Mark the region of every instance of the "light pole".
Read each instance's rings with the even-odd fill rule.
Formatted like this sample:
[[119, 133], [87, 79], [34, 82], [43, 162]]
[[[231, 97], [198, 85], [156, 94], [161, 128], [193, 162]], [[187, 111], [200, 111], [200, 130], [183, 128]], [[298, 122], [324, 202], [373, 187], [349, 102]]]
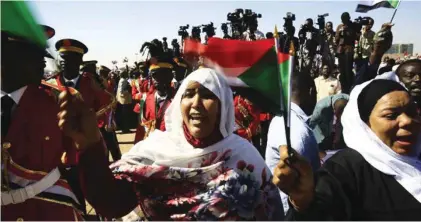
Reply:
[[138, 53], [135, 53], [136, 57], [136, 63], [138, 60]]

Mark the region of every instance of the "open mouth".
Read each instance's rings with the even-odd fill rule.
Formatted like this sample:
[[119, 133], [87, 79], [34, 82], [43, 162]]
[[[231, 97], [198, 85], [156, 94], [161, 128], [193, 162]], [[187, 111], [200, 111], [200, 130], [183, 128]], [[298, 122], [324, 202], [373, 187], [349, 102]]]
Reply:
[[189, 116], [191, 121], [192, 121], [193, 124], [198, 124], [203, 123], [203, 122], [206, 118], [206, 116], [201, 114], [190, 114], [190, 116]]
[[404, 146], [410, 146], [412, 145], [414, 141], [414, 137], [411, 135], [407, 135], [409, 136], [397, 136], [397, 140], [396, 141], [399, 145]]

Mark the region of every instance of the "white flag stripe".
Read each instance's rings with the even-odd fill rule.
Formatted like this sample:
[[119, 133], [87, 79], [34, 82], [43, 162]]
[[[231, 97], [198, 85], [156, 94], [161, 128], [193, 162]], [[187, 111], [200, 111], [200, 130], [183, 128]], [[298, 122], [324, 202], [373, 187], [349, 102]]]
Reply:
[[250, 87], [246, 84], [240, 79], [236, 77], [232, 77], [226, 76], [224, 75], [225, 78], [230, 86], [239, 87]]
[[242, 67], [230, 68], [222, 67], [215, 62], [207, 58], [203, 58], [203, 61], [206, 67], [212, 68], [219, 71], [220, 73], [230, 77], [237, 77], [243, 73], [251, 67]]

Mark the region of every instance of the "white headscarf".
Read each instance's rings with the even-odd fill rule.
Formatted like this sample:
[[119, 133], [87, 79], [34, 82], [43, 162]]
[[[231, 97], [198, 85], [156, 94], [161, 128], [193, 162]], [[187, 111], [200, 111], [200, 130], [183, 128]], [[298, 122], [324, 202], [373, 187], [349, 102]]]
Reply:
[[171, 104], [166, 111], [165, 116], [166, 132], [168, 132], [172, 138], [184, 138], [184, 140], [178, 142], [184, 146], [190, 146], [184, 136], [184, 133], [182, 128], [183, 120], [181, 114], [181, 108], [180, 106], [182, 97], [189, 83], [193, 81], [197, 82], [215, 94], [220, 101], [221, 105], [221, 115], [219, 129], [224, 138], [232, 134], [234, 130], [235, 120], [233, 102], [233, 95], [231, 90], [225, 79], [213, 70], [208, 68], [202, 68], [192, 73], [184, 80], [180, 87]]
[[[247, 146], [242, 149], [256, 149], [249, 143], [245, 140], [243, 142], [240, 136], [233, 134], [234, 130], [235, 121], [233, 101], [232, 91], [224, 78], [211, 69], [203, 68], [192, 73], [184, 80], [177, 92], [171, 104], [166, 111], [165, 116], [166, 131], [164, 132], [157, 130], [150, 134], [148, 138], [138, 143], [127, 153], [123, 155], [122, 159], [137, 159], [141, 156], [152, 160], [156, 163], [166, 165], [183, 164], [179, 160], [188, 159], [197, 156], [204, 155], [205, 153], [212, 152], [224, 146], [235, 144], [235, 146]], [[192, 81], [198, 82], [216, 95], [220, 101], [221, 105], [221, 111], [219, 129], [224, 139], [204, 149], [196, 149], [189, 143], [185, 137], [182, 125], [183, 121], [181, 113], [181, 99], [188, 85]]]
[[[198, 220], [216, 220], [233, 219], [226, 212], [233, 210], [243, 220], [281, 220], [283, 215], [281, 202], [278, 190], [271, 182], [271, 174], [264, 161], [255, 147], [246, 140], [233, 133], [235, 120], [232, 92], [225, 79], [212, 69], [203, 68], [192, 73], [184, 80], [165, 114], [166, 132], [156, 130], [146, 139], [138, 143], [118, 161], [110, 167], [117, 178], [123, 179], [143, 185], [154, 186], [154, 182], [158, 178], [164, 183], [174, 184], [173, 181], [184, 181], [183, 188], [185, 193], [172, 193], [172, 189], [164, 188], [156, 193], [146, 193], [139, 198], [143, 205], [142, 212], [152, 218], [168, 211], [163, 210], [170, 207], [172, 212], [182, 212], [173, 208], [182, 208], [186, 214], [178, 215], [170, 215], [176, 217], [192, 215]], [[183, 130], [183, 122], [180, 105], [182, 97], [188, 85], [192, 81], [197, 82], [211, 91], [217, 96], [221, 104], [219, 129], [223, 137], [221, 141], [207, 147], [195, 148], [187, 142]]]
[[376, 169], [388, 175], [393, 175], [396, 181], [400, 184], [413, 196], [421, 203], [421, 161], [417, 158], [421, 151], [421, 135], [418, 136], [419, 140], [416, 146], [417, 152], [417, 157], [411, 157], [400, 155], [396, 153], [379, 139], [375, 134], [360, 118], [358, 106], [358, 98], [361, 92], [372, 80], [357, 86], [352, 90], [349, 101], [343, 113], [341, 120], [343, 127], [343, 131], [344, 139], [348, 147], [353, 149], [362, 155], [365, 160]]

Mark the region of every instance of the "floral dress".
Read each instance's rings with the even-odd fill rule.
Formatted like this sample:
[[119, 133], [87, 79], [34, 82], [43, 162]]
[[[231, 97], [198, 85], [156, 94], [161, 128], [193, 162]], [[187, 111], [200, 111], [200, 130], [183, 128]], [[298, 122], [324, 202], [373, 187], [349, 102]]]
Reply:
[[[125, 160], [125, 158], [111, 166], [116, 178], [133, 182], [141, 209], [148, 220], [280, 220], [283, 214], [278, 189], [272, 184], [270, 172], [257, 152], [253, 148], [246, 152], [236, 149], [222, 148], [191, 158], [174, 161], [170, 166], [158, 165], [148, 158], [141, 157], [136, 159]], [[246, 159], [238, 159], [239, 155]], [[242, 143], [248, 142], [242, 139]]]

